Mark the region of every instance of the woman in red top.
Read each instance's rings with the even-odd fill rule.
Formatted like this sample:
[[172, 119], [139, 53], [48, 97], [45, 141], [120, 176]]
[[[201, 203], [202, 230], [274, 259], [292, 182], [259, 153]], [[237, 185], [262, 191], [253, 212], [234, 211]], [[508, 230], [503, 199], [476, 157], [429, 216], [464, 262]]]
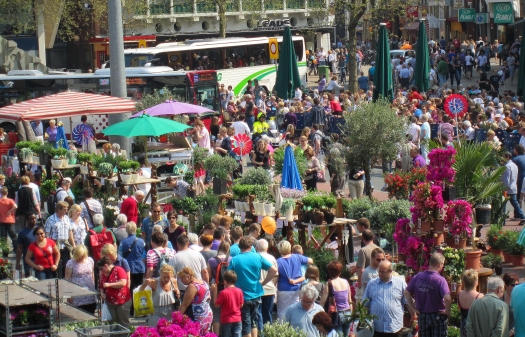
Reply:
[[416, 86], [413, 86], [411, 92], [408, 96], [409, 102], [413, 102], [414, 99], [417, 100], [416, 107], [418, 107], [420, 103], [423, 99], [423, 97], [419, 94], [418, 89]]
[[337, 116], [341, 116], [343, 113], [340, 103], [336, 100], [335, 99], [334, 95], [330, 94], [328, 96], [329, 98], [332, 115]]
[[112, 323], [117, 323], [126, 327], [130, 327], [129, 315], [132, 301], [131, 300], [131, 294], [127, 284], [128, 277], [126, 271], [121, 267], [115, 266], [109, 257], [105, 256], [98, 261], [96, 265], [101, 271], [101, 275], [99, 288], [101, 295], [101, 299], [105, 301], [111, 316]]
[[35, 242], [31, 243], [29, 247], [24, 261], [35, 270], [35, 277], [40, 280], [55, 278], [57, 277], [56, 273], [58, 261], [60, 261], [60, 252], [55, 242], [51, 239], [46, 238], [44, 227], [38, 226], [33, 230], [33, 234], [35, 237]]

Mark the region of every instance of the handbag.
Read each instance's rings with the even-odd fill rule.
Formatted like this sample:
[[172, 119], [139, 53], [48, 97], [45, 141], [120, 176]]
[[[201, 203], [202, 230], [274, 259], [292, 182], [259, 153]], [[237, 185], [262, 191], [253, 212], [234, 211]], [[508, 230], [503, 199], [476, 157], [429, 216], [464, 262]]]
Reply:
[[176, 288], [175, 288], [172, 280], [170, 280], [171, 286], [173, 290], [172, 289], [173, 295], [173, 296], [175, 300], [173, 304], [173, 310], [177, 311], [180, 308], [181, 302], [180, 294], [177, 294], [175, 291]]
[[330, 279], [328, 283], [328, 296], [327, 300], [325, 304], [325, 312], [326, 312], [331, 316], [332, 320], [332, 325], [333, 327], [337, 327], [341, 326], [341, 321], [339, 315], [337, 311], [337, 308], [333, 294], [333, 287]]

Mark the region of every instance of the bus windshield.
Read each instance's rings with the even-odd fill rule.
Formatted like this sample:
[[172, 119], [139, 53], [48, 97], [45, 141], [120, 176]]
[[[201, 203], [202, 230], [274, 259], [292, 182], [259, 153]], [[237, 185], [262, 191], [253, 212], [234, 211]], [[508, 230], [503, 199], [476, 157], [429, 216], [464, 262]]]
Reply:
[[125, 67], [144, 67], [146, 63], [148, 63], [151, 59], [155, 58], [153, 54], [125, 54]]
[[218, 102], [217, 87], [212, 85], [207, 86], [195, 87], [196, 98], [197, 100], [197, 104], [208, 108], [215, 111], [218, 111]]

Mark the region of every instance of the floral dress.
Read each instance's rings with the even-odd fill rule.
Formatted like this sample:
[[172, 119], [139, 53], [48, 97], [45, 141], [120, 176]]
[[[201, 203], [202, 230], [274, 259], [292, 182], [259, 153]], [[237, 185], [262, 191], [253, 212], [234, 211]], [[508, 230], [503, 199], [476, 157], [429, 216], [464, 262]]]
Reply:
[[[95, 287], [93, 277], [94, 260], [89, 256], [88, 258], [81, 262], [77, 262], [71, 259], [67, 262], [66, 267], [72, 269], [71, 282], [72, 282], [90, 290], [95, 291]], [[96, 302], [96, 296], [85, 296], [81, 297], [77, 297], [70, 299], [72, 300], [71, 304], [74, 306], [80, 306], [90, 304]]]
[[207, 283], [201, 284], [193, 282], [191, 283], [197, 288], [197, 292], [192, 302], [192, 308], [194, 316], [194, 320], [199, 322], [201, 326], [201, 335], [206, 334], [209, 330], [211, 326], [213, 319], [213, 314], [209, 304], [210, 300], [210, 291]]
[[76, 222], [72, 220], [70, 220], [70, 222], [71, 228], [73, 232], [73, 236], [75, 243], [75, 245], [83, 245], [85, 241], [85, 239], [87, 235], [86, 228], [86, 224], [85, 220], [81, 217], [79, 217]]

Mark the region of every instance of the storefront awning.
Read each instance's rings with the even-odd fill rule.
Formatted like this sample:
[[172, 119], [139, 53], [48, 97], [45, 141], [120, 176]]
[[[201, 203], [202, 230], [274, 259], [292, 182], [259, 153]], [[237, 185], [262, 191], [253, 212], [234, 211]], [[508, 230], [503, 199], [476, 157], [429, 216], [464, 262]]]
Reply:
[[413, 22], [404, 26], [402, 29], [405, 30], [418, 30], [419, 26], [419, 22], [418, 21], [414, 21], [416, 22]]

